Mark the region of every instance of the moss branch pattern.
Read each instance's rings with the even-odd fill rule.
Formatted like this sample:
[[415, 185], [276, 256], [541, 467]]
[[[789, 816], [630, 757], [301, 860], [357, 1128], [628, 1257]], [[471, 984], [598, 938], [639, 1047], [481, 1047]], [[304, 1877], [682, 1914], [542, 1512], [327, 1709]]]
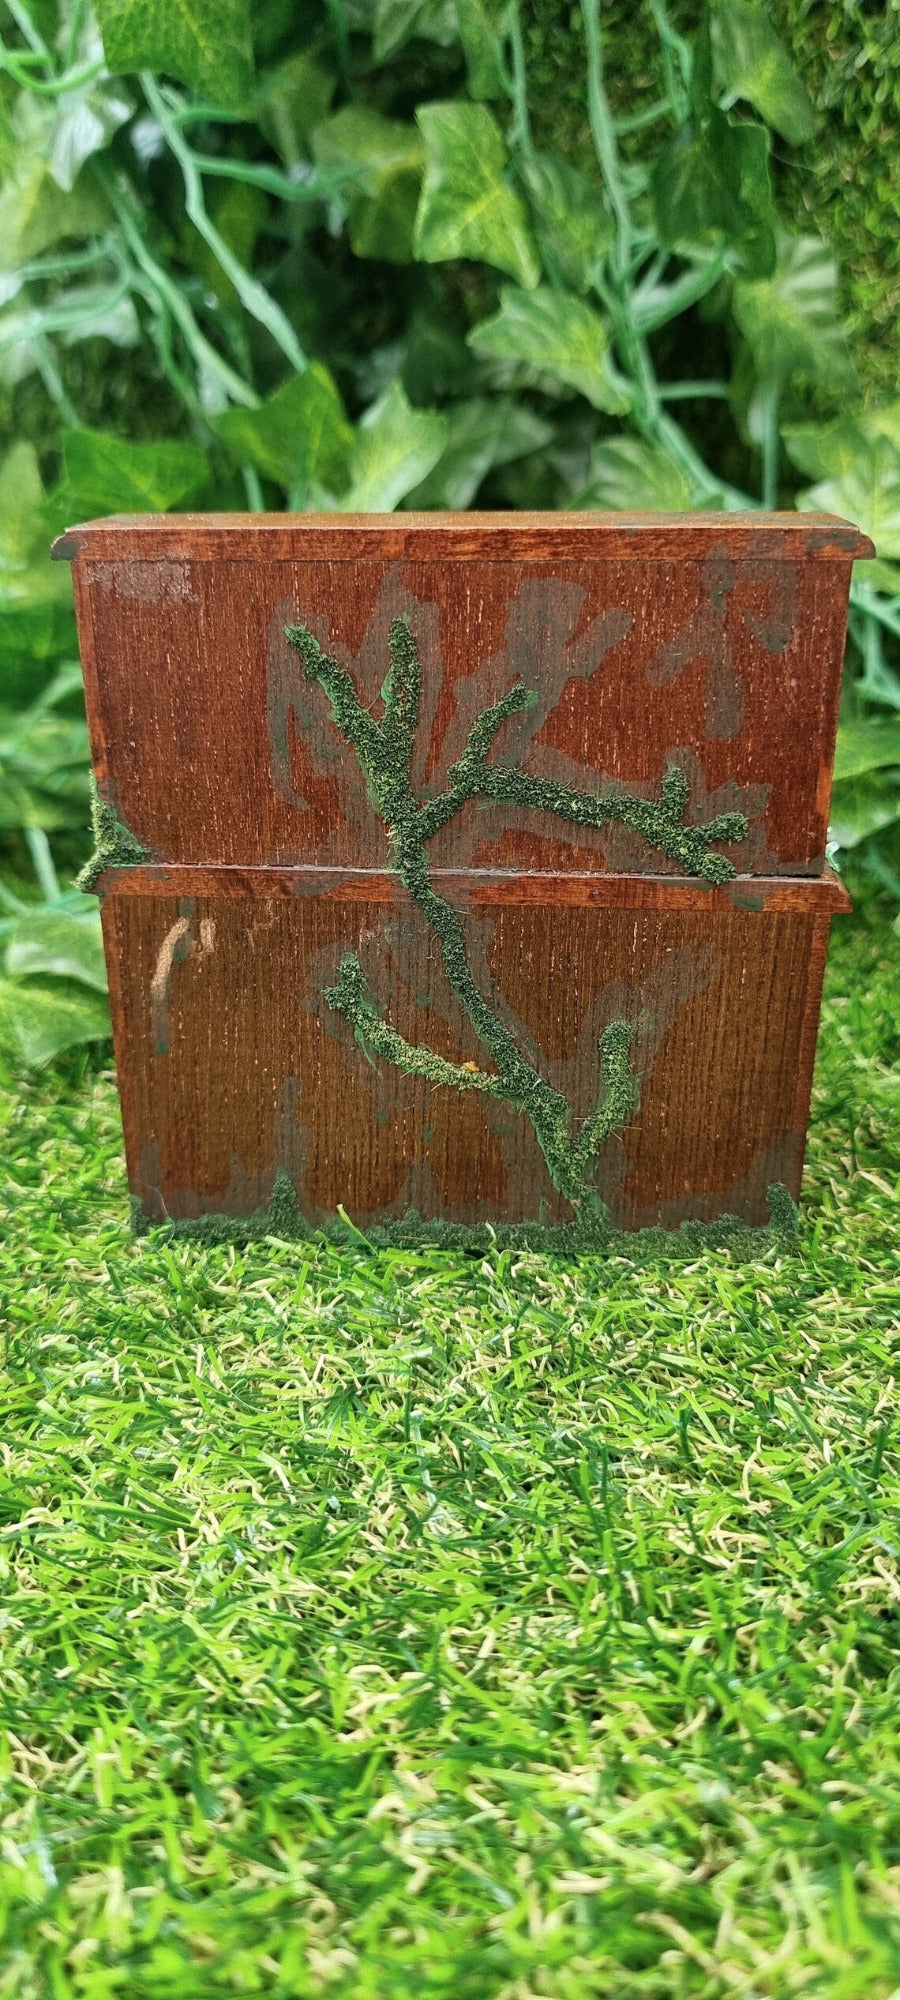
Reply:
[[438, 941], [445, 974], [494, 1066], [453, 1064], [430, 1049], [412, 1045], [384, 1019], [355, 954], [343, 956], [336, 985], [326, 990], [327, 1003], [350, 1023], [363, 1050], [414, 1076], [504, 1101], [529, 1118], [554, 1187], [571, 1204], [578, 1229], [593, 1234], [608, 1227], [609, 1217], [595, 1186], [601, 1148], [612, 1134], [623, 1129], [637, 1108], [640, 1083], [630, 1064], [634, 1027], [623, 1019], [611, 1022], [600, 1038], [600, 1088], [595, 1109], [577, 1125], [570, 1103], [535, 1068], [479, 990], [470, 970], [462, 924], [455, 910], [435, 893], [430, 878], [426, 845], [468, 801], [478, 798], [547, 812], [588, 828], [618, 822], [641, 834], [650, 846], [680, 864], [685, 872], [719, 884], [734, 876], [734, 866], [712, 845], [744, 838], [748, 824], [741, 813], [722, 814], [702, 827], [685, 825], [689, 786], [681, 770], [666, 771], [657, 802], [620, 791], [582, 793], [488, 760], [498, 732], [509, 717], [534, 705], [537, 697], [522, 681], [515, 684], [474, 722], [460, 759], [449, 770], [443, 795], [422, 801], [414, 795], [411, 766], [420, 713], [422, 669], [417, 642], [406, 617], [392, 622], [389, 640], [390, 666], [381, 690], [383, 713], [378, 720], [361, 704], [351, 676], [304, 625], [284, 627], [287, 640], [303, 658], [305, 679], [320, 685], [330, 701], [334, 723], [358, 758], [372, 804], [387, 831], [394, 869]]
[[92, 892], [107, 869], [133, 867], [152, 859], [150, 852], [120, 819], [113, 804], [101, 797], [93, 777], [91, 783], [91, 819], [93, 838], [93, 852], [76, 878], [78, 887], [84, 892]]

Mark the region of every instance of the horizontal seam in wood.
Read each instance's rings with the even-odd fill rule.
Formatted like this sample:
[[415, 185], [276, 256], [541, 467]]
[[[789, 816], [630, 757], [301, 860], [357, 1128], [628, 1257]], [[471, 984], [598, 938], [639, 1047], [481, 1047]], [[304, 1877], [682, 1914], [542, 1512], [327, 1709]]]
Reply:
[[[701, 884], [696, 878], [601, 872], [563, 874], [540, 871], [443, 869], [433, 871], [433, 880], [449, 893], [477, 901], [568, 903], [575, 906], [693, 907], [699, 910], [732, 911], [737, 915], [842, 912], [852, 907], [845, 888], [835, 875], [780, 877], [736, 877], [724, 886]], [[254, 896], [276, 893], [321, 895], [336, 900], [362, 900], [367, 891], [375, 901], [390, 900], [402, 886], [398, 873], [383, 868], [301, 865], [161, 862], [108, 869], [99, 881], [100, 894], [174, 896], [191, 886], [191, 893], [215, 895], [217, 891]], [[199, 887], [197, 877], [208, 879], [209, 889]]]

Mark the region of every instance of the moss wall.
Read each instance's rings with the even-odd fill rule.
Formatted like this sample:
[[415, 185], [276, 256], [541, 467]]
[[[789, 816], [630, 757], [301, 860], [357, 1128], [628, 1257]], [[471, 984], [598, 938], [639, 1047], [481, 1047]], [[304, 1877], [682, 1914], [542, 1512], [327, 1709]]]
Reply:
[[819, 134], [782, 170], [784, 191], [800, 219], [812, 222], [833, 246], [842, 267], [844, 298], [864, 377], [871, 388], [889, 396], [900, 393], [900, 0], [774, 0], [773, 19], [787, 42], [822, 120]]
[[[843, 298], [864, 384], [871, 394], [900, 394], [900, 0], [771, 0], [771, 17], [788, 46], [819, 113], [819, 131], [806, 147], [793, 149], [777, 138], [774, 143], [775, 171], [783, 207], [798, 227], [818, 230], [833, 247], [842, 269]], [[523, 0], [536, 134], [578, 160], [590, 154], [590, 137], [583, 104], [584, 47], [580, 8], [549, 0]], [[607, 80], [613, 109], [623, 115], [653, 102], [662, 92], [657, 38], [647, 0], [612, 0], [603, 10], [607, 51]], [[671, 8], [673, 23], [690, 36], [701, 16], [697, 0], [679, 0]]]

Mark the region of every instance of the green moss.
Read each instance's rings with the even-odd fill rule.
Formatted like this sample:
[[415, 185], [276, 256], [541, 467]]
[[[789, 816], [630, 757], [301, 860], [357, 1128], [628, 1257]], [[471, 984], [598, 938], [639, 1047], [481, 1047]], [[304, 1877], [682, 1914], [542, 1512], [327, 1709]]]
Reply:
[[522, 1053], [514, 1037], [479, 991], [469, 967], [463, 927], [455, 910], [435, 894], [429, 878], [427, 843], [469, 801], [482, 797], [526, 807], [595, 828], [616, 821], [642, 833], [649, 844], [682, 864], [686, 871], [713, 882], [727, 881], [736, 873], [729, 860], [710, 851], [712, 841], [741, 839], [748, 828], [743, 814], [723, 815], [700, 828], [683, 824], [690, 789], [682, 771], [667, 770], [656, 803], [622, 791], [584, 794], [487, 761], [500, 727], [512, 715], [534, 705], [535, 695], [519, 682], [475, 720], [462, 755], [448, 772], [446, 790], [439, 798], [417, 801], [412, 788], [411, 766], [420, 713], [421, 669], [417, 643], [405, 617], [390, 626], [390, 667], [382, 689], [383, 715], [377, 721], [361, 703], [350, 675], [304, 625], [285, 627], [287, 639], [303, 658], [306, 680], [317, 682], [330, 699], [335, 724], [358, 757], [372, 804], [383, 821], [398, 875], [438, 941], [447, 981], [493, 1060], [493, 1070], [451, 1063], [430, 1050], [412, 1046], [382, 1018], [355, 953], [343, 956], [336, 985], [326, 990], [327, 1003], [348, 1020], [361, 1047], [405, 1072], [466, 1091], [475, 1090], [507, 1102], [530, 1120], [554, 1187], [573, 1205], [577, 1226], [593, 1237], [605, 1234], [609, 1218], [595, 1186], [601, 1146], [613, 1132], [622, 1130], [638, 1105], [638, 1084], [629, 1064], [633, 1029], [625, 1020], [610, 1023], [600, 1041], [600, 1095], [595, 1108], [576, 1130], [570, 1105]]
[[[312, 1237], [315, 1233], [300, 1213], [293, 1181], [285, 1169], [277, 1169], [268, 1207], [258, 1209], [248, 1216], [235, 1217], [222, 1214], [212, 1214], [194, 1218], [173, 1220], [161, 1226], [165, 1232], [197, 1242], [240, 1244], [271, 1236], [284, 1241], [297, 1241]], [[140, 1201], [131, 1196], [131, 1224], [135, 1236], [143, 1236], [157, 1229], [158, 1225], [148, 1219]]]
[[624, 1255], [636, 1260], [669, 1251], [692, 1255], [703, 1250], [729, 1248], [742, 1256], [758, 1258], [768, 1246], [790, 1251], [795, 1243], [798, 1222], [797, 1209], [783, 1183], [768, 1187], [769, 1221], [755, 1226], [726, 1215], [713, 1222], [684, 1221], [676, 1230], [653, 1227], [630, 1233], [615, 1229], [596, 1215], [555, 1226], [533, 1221], [514, 1224], [469, 1224], [423, 1218], [413, 1209], [395, 1220], [366, 1223], [364, 1231], [342, 1214], [315, 1228], [301, 1217], [290, 1177], [279, 1172], [269, 1207], [246, 1217], [212, 1215], [153, 1224], [144, 1216], [138, 1203], [132, 1203], [134, 1233], [207, 1244], [230, 1243], [240, 1246], [269, 1236], [288, 1241], [317, 1241], [337, 1245], [366, 1244], [373, 1250], [428, 1247], [479, 1254], [502, 1249], [528, 1250], [568, 1256], [585, 1254]]
[[798, 227], [817, 229], [832, 246], [841, 267], [843, 305], [865, 385], [876, 393], [897, 394], [897, 329], [900, 312], [900, 19], [896, 3], [874, 6], [848, 0], [773, 0], [772, 18], [787, 43], [820, 117], [819, 131], [805, 147], [785, 157], [778, 173], [782, 199]]
[[[561, 10], [557, 0], [523, 0], [522, 15], [529, 95], [535, 138], [540, 147], [562, 153], [583, 170], [598, 173], [587, 113], [585, 81], [587, 64], [583, 19], [579, 4]], [[611, 0], [603, 7], [604, 61], [605, 82], [614, 116], [633, 116], [662, 97], [663, 83], [659, 44], [648, 5], [635, 7], [626, 0]]]
[[133, 867], [150, 859], [150, 853], [121, 821], [113, 805], [101, 797], [92, 779], [91, 815], [94, 850], [77, 877], [77, 886], [85, 892], [93, 891], [99, 879], [108, 868]]
[[267, 1213], [268, 1233], [287, 1240], [297, 1239], [305, 1233], [303, 1221], [299, 1211], [296, 1192], [290, 1174], [284, 1169], [279, 1169], [276, 1173]]

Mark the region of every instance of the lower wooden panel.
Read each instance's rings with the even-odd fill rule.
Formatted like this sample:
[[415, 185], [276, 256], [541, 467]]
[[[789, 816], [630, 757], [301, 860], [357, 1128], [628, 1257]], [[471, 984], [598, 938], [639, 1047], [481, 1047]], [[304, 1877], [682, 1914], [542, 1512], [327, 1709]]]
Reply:
[[[416, 1078], [367, 1055], [325, 998], [343, 952], [354, 951], [385, 1017], [408, 1041], [459, 1062], [490, 1063], [443, 972], [436, 940], [409, 901], [311, 896], [131, 894], [124, 883], [105, 901], [104, 918], [130, 1183], [150, 1220], [247, 1215], [266, 1206], [279, 1168], [291, 1176], [302, 1213], [318, 1224], [343, 1209], [359, 1226], [418, 1213], [459, 1223], [569, 1222], [573, 1211], [554, 1189], [529, 1121], [506, 1104]], [[627, 1128], [605, 1144], [596, 1183], [616, 1225], [627, 1229], [733, 1214], [754, 1224], [768, 1219], [767, 1187], [779, 1181], [798, 1194], [829, 916], [812, 884], [810, 909], [742, 909], [698, 896], [695, 908], [644, 906], [464, 906], [467, 947], [476, 984], [528, 1056], [571, 1105], [575, 1124], [595, 1107], [600, 1086], [598, 1038], [610, 1020], [633, 1023], [632, 1065], [640, 1077], [640, 1102]]]

